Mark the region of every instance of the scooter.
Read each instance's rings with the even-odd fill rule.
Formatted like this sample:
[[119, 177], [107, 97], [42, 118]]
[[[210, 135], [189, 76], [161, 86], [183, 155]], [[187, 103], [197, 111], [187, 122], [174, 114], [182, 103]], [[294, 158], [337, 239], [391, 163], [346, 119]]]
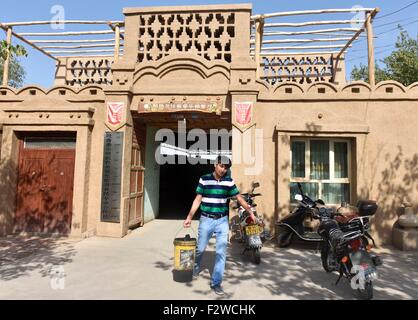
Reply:
[[232, 223], [232, 230], [236, 232], [235, 239], [239, 240], [245, 244], [243, 254], [249, 250], [252, 254], [254, 263], [258, 265], [261, 261], [261, 250], [266, 234], [264, 228], [264, 224], [263, 217], [257, 214], [255, 207], [258, 205], [254, 203], [254, 198], [262, 195], [259, 193], [254, 193], [255, 188], [259, 187], [259, 183], [252, 183], [252, 192], [241, 194], [252, 210], [256, 218], [256, 222], [252, 220], [249, 213], [241, 206], [235, 205], [232, 209], [238, 209], [238, 222]]
[[[295, 238], [305, 241], [315, 243], [320, 243], [323, 241], [322, 237], [318, 234], [316, 229], [304, 226], [304, 222], [307, 217], [313, 218], [311, 209], [299, 203], [298, 207], [288, 216], [281, 220], [276, 224], [276, 235], [277, 245], [280, 247], [286, 247], [290, 245]], [[298, 182], [298, 186], [301, 196], [305, 198], [307, 196], [303, 194], [303, 191], [300, 184]], [[316, 204], [325, 205], [324, 201], [320, 199], [315, 201]]]
[[[312, 228], [304, 226], [304, 222], [307, 217], [314, 219], [312, 208], [303, 205], [303, 203], [299, 201], [299, 205], [290, 215], [279, 221], [276, 225], [276, 235], [277, 245], [280, 247], [286, 247], [290, 245], [295, 238], [307, 242], [321, 244], [324, 240], [318, 233], [318, 228]], [[355, 222], [348, 224], [348, 218], [352, 219], [358, 217], [359, 215], [358, 211], [363, 212], [374, 210], [374, 201], [359, 201], [356, 207], [349, 206], [355, 209], [357, 213], [347, 215], [345, 214], [336, 216], [336, 220], [343, 231], [352, 231], [352, 228], [356, 226]], [[375, 247], [375, 243], [369, 232], [368, 219], [367, 222], [363, 237], [364, 238], [364, 242], [368, 244], [368, 239], [372, 241]], [[300, 183], [297, 183], [301, 198], [308, 201], [311, 198], [304, 194]], [[321, 206], [325, 206], [324, 200], [319, 199], [312, 202], [316, 205]], [[346, 211], [347, 206], [344, 202], [341, 207], [337, 209], [337, 213]]]

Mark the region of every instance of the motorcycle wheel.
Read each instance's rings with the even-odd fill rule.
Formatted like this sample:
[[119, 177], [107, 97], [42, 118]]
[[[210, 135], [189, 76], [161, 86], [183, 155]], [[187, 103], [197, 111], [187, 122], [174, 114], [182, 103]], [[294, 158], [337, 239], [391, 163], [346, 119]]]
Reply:
[[329, 245], [325, 240], [321, 248], [321, 259], [322, 265], [325, 271], [329, 273], [335, 271], [335, 268], [332, 267], [330, 263], [331, 253], [331, 249]]
[[365, 284], [365, 288], [363, 289], [357, 289], [359, 294], [360, 298], [364, 300], [371, 300], [373, 297], [373, 286], [372, 281], [366, 281]]
[[293, 237], [293, 233], [288, 231], [289, 230], [283, 230], [282, 232], [277, 235], [277, 244], [280, 248], [284, 248], [289, 246], [291, 244]]
[[254, 250], [253, 248], [253, 255], [254, 263], [256, 264], [260, 264], [261, 260], [261, 253], [259, 248], [255, 248]]

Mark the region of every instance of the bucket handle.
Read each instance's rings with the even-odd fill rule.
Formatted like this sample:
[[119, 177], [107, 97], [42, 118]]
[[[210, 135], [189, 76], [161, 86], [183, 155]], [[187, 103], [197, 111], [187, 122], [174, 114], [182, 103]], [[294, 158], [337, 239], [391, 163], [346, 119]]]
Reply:
[[184, 229], [188, 229], [190, 228], [192, 230], [193, 234], [196, 238], [197, 240], [197, 236], [196, 233], [192, 227], [191, 226], [188, 228], [183, 227], [183, 224], [178, 230], [175, 235], [175, 238], [177, 238], [177, 237], [181, 230], [182, 231]]

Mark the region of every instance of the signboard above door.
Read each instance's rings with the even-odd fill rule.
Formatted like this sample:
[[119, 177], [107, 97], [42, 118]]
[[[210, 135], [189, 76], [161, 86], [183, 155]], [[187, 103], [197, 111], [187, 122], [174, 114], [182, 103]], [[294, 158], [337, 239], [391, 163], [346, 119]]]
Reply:
[[184, 101], [148, 102], [143, 102], [139, 103], [138, 111], [139, 113], [160, 112], [178, 112], [191, 111], [195, 112], [197, 111], [209, 113], [214, 113], [219, 114], [222, 112], [223, 104], [223, 100], [218, 100], [214, 101]]

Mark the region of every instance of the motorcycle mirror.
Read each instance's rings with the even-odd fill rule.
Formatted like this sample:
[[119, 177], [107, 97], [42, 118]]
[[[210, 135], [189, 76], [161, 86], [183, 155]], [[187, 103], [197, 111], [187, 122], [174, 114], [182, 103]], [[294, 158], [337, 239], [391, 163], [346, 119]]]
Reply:
[[300, 201], [304, 200], [303, 199], [302, 195], [298, 194], [295, 195], [295, 200]]
[[252, 185], [252, 187], [253, 189], [258, 187], [261, 185], [257, 182], [253, 182]]

